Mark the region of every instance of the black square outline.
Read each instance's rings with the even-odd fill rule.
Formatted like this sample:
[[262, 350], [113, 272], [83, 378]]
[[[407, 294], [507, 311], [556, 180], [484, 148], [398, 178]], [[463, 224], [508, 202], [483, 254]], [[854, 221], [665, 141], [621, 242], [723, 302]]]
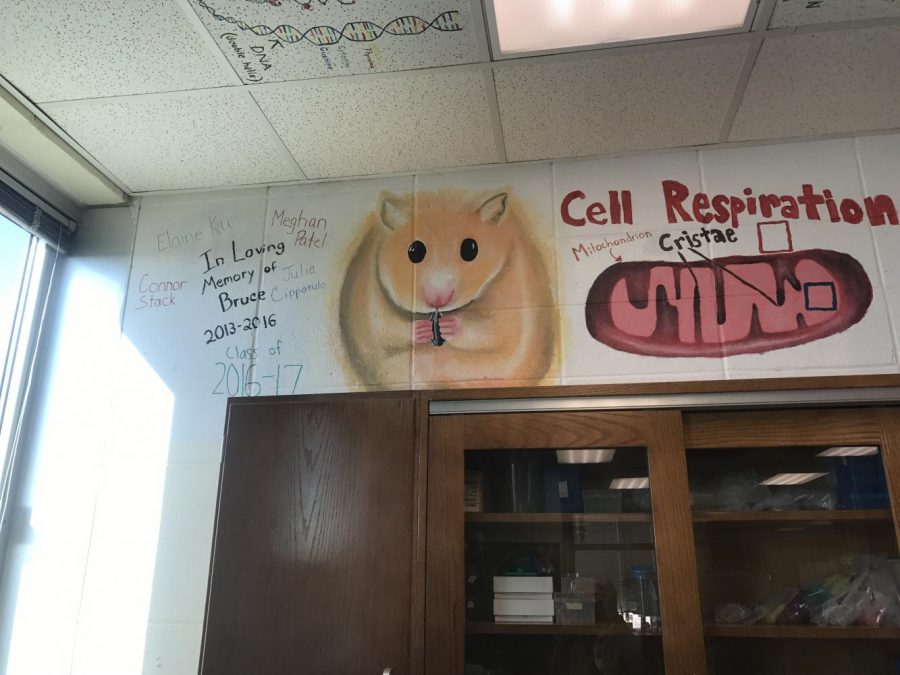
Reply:
[[[807, 282], [803, 284], [804, 296], [804, 303], [806, 311], [828, 311], [832, 312], [837, 310], [837, 297], [836, 288], [834, 282], [829, 281], [825, 282]], [[830, 287], [832, 295], [832, 307], [811, 307], [809, 289], [814, 287]]]

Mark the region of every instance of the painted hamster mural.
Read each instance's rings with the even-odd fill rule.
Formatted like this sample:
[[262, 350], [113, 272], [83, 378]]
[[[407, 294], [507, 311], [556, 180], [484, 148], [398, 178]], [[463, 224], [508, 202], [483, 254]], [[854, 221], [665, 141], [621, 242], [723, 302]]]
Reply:
[[509, 189], [475, 195], [455, 189], [406, 195], [383, 193], [365, 222], [361, 235], [350, 251], [340, 295], [340, 332], [349, 369], [359, 384], [377, 384], [405, 378], [411, 366], [415, 381], [426, 385], [470, 381], [485, 385], [539, 381], [555, 368], [558, 349], [558, 318], [548, 265], [533, 238], [526, 209]]

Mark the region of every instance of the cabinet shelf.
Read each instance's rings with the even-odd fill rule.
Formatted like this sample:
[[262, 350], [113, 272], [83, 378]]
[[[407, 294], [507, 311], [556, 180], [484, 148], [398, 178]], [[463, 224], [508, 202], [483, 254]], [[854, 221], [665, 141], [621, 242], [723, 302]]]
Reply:
[[651, 523], [651, 515], [647, 513], [606, 513], [594, 514], [572, 513], [501, 513], [467, 512], [464, 519], [468, 523], [513, 525], [518, 524], [560, 524], [583, 523]]
[[694, 522], [726, 522], [730, 523], [739, 522], [815, 522], [838, 521], [891, 521], [891, 512], [886, 509], [881, 510], [842, 510], [820, 511], [772, 511], [750, 512], [710, 511], [696, 512], [693, 517]]
[[551, 624], [500, 624], [492, 622], [466, 622], [466, 633], [472, 635], [476, 634], [489, 635], [587, 635], [591, 636], [606, 635], [636, 636], [645, 637], [659, 637], [660, 632], [644, 633], [635, 630], [626, 623], [581, 624], [573, 625]]
[[[741, 512], [725, 511], [705, 511], [695, 512], [693, 518], [694, 522], [729, 522], [807, 522], [848, 521], [890, 521], [892, 517], [890, 510], [884, 509], [866, 510], [780, 511]], [[650, 523], [652, 519], [649, 513], [600, 513], [596, 514], [574, 513], [502, 513], [466, 512], [465, 519], [466, 523], [512, 525], [521, 524], [619, 523]]]
[[800, 639], [900, 639], [900, 627], [870, 627], [860, 626], [840, 627], [760, 625], [722, 625], [714, 624], [705, 626], [706, 637], [751, 638]]

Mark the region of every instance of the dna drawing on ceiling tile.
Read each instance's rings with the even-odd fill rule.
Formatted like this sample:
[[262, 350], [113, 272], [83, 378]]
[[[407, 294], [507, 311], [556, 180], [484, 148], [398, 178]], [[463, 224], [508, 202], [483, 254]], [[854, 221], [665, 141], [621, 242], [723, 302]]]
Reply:
[[430, 0], [419, 2], [378, 3], [366, 0], [192, 0], [192, 5], [208, 30], [243, 81], [248, 84], [306, 79], [339, 75], [402, 70], [472, 62], [478, 50], [474, 31], [469, 29], [471, 12], [468, 0]]

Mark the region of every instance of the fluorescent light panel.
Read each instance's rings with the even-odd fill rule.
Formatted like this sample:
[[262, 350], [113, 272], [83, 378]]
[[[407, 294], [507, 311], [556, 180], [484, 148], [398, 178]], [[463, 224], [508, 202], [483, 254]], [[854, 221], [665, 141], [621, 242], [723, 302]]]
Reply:
[[556, 453], [557, 462], [561, 464], [590, 464], [609, 463], [613, 461], [616, 449], [585, 449], [583, 450], [557, 450]]
[[833, 447], [817, 454], [818, 457], [856, 457], [877, 455], [879, 451], [878, 446], [844, 446], [840, 447]]
[[761, 485], [772, 486], [779, 486], [800, 485], [811, 482], [827, 475], [826, 473], [781, 473], [773, 476], [760, 483]]
[[649, 477], [636, 477], [634, 478], [625, 478], [615, 479], [610, 482], [609, 489], [616, 490], [621, 490], [644, 489], [649, 488], [650, 482]]
[[493, 0], [500, 50], [505, 55], [627, 42], [642, 41], [684, 35], [742, 29], [747, 19], [750, 7], [757, 0]]

